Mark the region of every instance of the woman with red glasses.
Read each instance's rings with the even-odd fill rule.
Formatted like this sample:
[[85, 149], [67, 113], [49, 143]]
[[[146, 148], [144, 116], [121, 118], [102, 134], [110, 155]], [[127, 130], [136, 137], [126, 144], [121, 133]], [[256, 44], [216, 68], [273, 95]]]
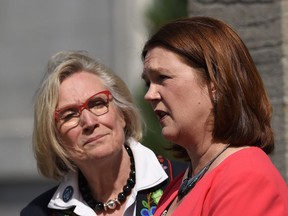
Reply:
[[[21, 211], [21, 216], [29, 215], [81, 215], [85, 216], [106, 215], [123, 215], [127, 216], [153, 214], [157, 203], [162, 194], [164, 188], [169, 180], [163, 167], [170, 167], [169, 161], [162, 167], [154, 153], [139, 143], [142, 136], [142, 124], [138, 109], [133, 103], [131, 94], [122, 80], [114, 74], [104, 65], [98, 62], [86, 52], [82, 51], [69, 52], [56, 53], [51, 59], [48, 65], [48, 72], [37, 94], [35, 105], [35, 121], [33, 139], [33, 146], [39, 171], [44, 176], [60, 182], [58, 186], [40, 195]], [[181, 170], [182, 165], [176, 168]]]

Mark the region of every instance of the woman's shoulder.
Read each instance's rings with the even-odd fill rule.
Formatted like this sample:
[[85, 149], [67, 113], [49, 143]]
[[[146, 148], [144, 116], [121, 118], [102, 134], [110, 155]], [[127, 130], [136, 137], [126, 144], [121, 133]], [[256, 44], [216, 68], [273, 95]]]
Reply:
[[[257, 147], [248, 147], [235, 152], [228, 157], [217, 167], [205, 176], [204, 175], [203, 180], [199, 181], [199, 185], [202, 185], [197, 190], [203, 192], [202, 197], [210, 201], [206, 209], [214, 209], [216, 215], [230, 215], [229, 212], [239, 212], [243, 215], [263, 215], [263, 211], [267, 211], [267, 215], [281, 215], [274, 212], [287, 212], [287, 194], [288, 190], [287, 185], [277, 169], [266, 153]], [[234, 203], [234, 205], [227, 205], [227, 203]], [[268, 209], [264, 206], [269, 206], [269, 209]]]
[[224, 160], [222, 162], [214, 171], [214, 173], [212, 169], [212, 178], [217, 177], [218, 180], [232, 183], [236, 181], [237, 182], [242, 184], [250, 182], [259, 182], [259, 181], [271, 184], [278, 185], [285, 185], [284, 180], [280, 173], [267, 154], [258, 147], [249, 147], [240, 150], [234, 153], [229, 156]]
[[235, 165], [236, 166], [238, 171], [241, 170], [247, 170], [245, 171], [251, 170], [255, 171], [256, 168], [264, 171], [266, 172], [268, 167], [269, 168], [275, 169], [273, 163], [267, 154], [262, 150], [258, 147], [246, 147], [248, 148], [243, 148], [229, 155], [222, 163], [223, 166], [226, 166], [235, 169]]
[[38, 196], [34, 199], [25, 207], [21, 210], [20, 215], [21, 216], [27, 216], [36, 215], [38, 216], [51, 215], [51, 210], [47, 207], [49, 202], [56, 190], [58, 186], [56, 186], [46, 191]]

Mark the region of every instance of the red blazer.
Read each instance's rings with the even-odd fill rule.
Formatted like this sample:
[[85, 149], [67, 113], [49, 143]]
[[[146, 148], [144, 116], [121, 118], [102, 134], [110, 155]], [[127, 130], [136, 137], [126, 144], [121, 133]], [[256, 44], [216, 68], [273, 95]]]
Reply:
[[[288, 216], [288, 189], [287, 185], [267, 155], [260, 149], [256, 147], [251, 147], [237, 152], [227, 158], [217, 167], [205, 175], [203, 177], [189, 193], [185, 196], [180, 204], [173, 214], [175, 216], [232, 216]], [[183, 173], [172, 182], [165, 191], [159, 203], [154, 216], [161, 216], [162, 213], [177, 195], [178, 189], [182, 181]]]

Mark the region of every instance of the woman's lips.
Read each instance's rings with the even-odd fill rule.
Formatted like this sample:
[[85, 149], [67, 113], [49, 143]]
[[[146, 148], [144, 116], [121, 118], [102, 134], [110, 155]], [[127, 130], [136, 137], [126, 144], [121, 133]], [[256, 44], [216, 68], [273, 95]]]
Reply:
[[98, 140], [107, 135], [108, 134], [101, 134], [103, 135], [98, 135], [91, 138], [84, 142], [84, 146], [85, 145]]
[[168, 115], [168, 113], [164, 111], [160, 110], [155, 110], [154, 113], [155, 113], [157, 117], [160, 121]]

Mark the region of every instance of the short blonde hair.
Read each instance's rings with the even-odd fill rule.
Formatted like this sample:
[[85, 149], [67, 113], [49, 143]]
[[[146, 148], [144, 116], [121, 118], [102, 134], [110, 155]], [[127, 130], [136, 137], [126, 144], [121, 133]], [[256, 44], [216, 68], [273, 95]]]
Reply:
[[126, 140], [130, 138], [133, 138], [139, 141], [142, 137], [142, 119], [139, 110], [135, 104], [128, 88], [124, 82], [105, 65], [101, 63], [85, 51], [61, 51], [52, 56], [48, 63], [46, 74], [42, 82], [40, 87], [36, 93], [34, 115], [33, 148], [39, 172], [45, 177], [58, 180], [64, 176], [70, 170], [75, 170], [75, 166], [69, 158], [67, 153], [60, 143], [60, 141], [54, 118], [54, 114], [59, 98], [59, 87], [63, 80], [75, 73], [83, 71], [97, 75], [112, 94], [116, 107], [123, 113], [126, 124], [125, 131], [124, 131]]

